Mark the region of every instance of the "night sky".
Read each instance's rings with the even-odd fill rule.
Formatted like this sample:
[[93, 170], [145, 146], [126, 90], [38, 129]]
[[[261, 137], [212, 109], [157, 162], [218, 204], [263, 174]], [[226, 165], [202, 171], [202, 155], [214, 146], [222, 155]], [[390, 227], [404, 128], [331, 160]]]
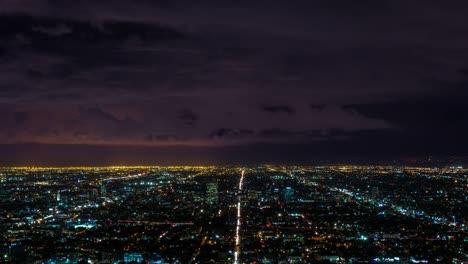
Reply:
[[192, 0], [107, 0], [0, 0], [0, 164], [71, 164], [75, 165], [126, 164], [164, 164], [286, 162], [307, 162], [320, 159], [343, 160], [359, 157], [370, 159], [394, 159], [413, 156], [444, 155], [468, 155], [468, 1], [396, 0], [372, 0], [358, 1], [340, 0], [250, 1]]

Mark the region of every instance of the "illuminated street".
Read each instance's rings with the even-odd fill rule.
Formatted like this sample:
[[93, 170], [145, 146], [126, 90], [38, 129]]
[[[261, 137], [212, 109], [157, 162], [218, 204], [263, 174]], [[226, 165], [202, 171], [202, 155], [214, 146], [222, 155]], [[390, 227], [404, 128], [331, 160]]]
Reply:
[[234, 264], [238, 264], [239, 262], [239, 258], [241, 247], [240, 241], [241, 242], [240, 232], [242, 224], [241, 213], [241, 207], [242, 191], [244, 178], [244, 174], [245, 170], [242, 170], [241, 173], [240, 181], [239, 182], [238, 193], [237, 214], [236, 230], [235, 241], [235, 242]]

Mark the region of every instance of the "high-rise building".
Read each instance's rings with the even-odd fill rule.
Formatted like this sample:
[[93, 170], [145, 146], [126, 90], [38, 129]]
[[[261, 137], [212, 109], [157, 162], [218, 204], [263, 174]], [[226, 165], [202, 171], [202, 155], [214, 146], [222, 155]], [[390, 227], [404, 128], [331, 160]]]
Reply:
[[106, 188], [106, 187], [103, 183], [100, 187], [100, 197], [104, 197], [107, 195]]
[[295, 196], [295, 190], [291, 187], [286, 187], [283, 194], [285, 202], [294, 202]]
[[125, 253], [124, 256], [124, 262], [126, 263], [131, 262], [135, 261], [133, 262], [139, 263], [143, 261], [143, 257], [142, 254], [138, 253]]
[[219, 199], [218, 196], [218, 184], [216, 183], [208, 183], [206, 187], [206, 199], [207, 203], [212, 204], [217, 204]]

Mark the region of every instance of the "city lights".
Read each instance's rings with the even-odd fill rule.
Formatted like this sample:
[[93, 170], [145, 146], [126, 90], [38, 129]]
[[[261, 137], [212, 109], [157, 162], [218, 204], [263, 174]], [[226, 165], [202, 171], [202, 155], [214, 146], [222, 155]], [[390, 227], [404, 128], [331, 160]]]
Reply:
[[101, 262], [114, 263], [135, 261], [139, 263], [208, 263], [213, 261], [226, 264], [287, 262], [292, 263], [307, 263], [323, 261], [334, 263], [372, 262], [377, 263], [462, 263], [468, 256], [464, 250], [467, 215], [464, 201], [468, 182], [467, 170], [459, 168], [429, 168], [377, 166], [306, 166], [276, 167], [271, 165], [246, 168], [226, 167], [121, 167], [86, 168], [0, 168], [2, 211], [0, 226], [5, 230], [0, 237], [0, 249], [5, 262], [42, 263], [96, 263]]

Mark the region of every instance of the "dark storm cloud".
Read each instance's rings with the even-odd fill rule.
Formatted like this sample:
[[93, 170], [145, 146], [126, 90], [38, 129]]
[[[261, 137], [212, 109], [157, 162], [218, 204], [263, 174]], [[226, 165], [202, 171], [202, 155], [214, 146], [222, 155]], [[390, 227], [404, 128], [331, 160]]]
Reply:
[[255, 131], [254, 131], [247, 129], [235, 129], [225, 128], [221, 128], [217, 130], [210, 134], [210, 137], [216, 139], [222, 139], [231, 138], [229, 139], [236, 138], [249, 137], [255, 134]]
[[286, 137], [295, 135], [296, 133], [278, 128], [270, 128], [272, 129], [267, 129], [260, 131], [260, 133], [262, 136], [273, 137]]
[[83, 99], [83, 95], [78, 93], [55, 93], [53, 94], [49, 94], [45, 97], [48, 99], [53, 100], [51, 101], [69, 100], [78, 100]]
[[[159, 146], [177, 144], [199, 146], [242, 146], [256, 144], [304, 144], [322, 150], [331, 149], [344, 150], [338, 144], [351, 148], [362, 148], [372, 154], [381, 141], [388, 149], [400, 142], [407, 142], [405, 148], [428, 149], [421, 138], [434, 141], [434, 149], [450, 149], [454, 137], [466, 131], [466, 108], [463, 103], [466, 98], [468, 57], [466, 12], [468, 5], [465, 1], [389, 1], [301, 0], [292, 2], [255, 0], [249, 1], [152, 1], [140, 0], [91, 1], [18, 0], [0, 2], [0, 143], [34, 142], [68, 144], [121, 144]], [[366, 140], [375, 146], [365, 148]]]
[[458, 73], [464, 75], [468, 75], [468, 68], [462, 68], [458, 70]]
[[121, 121], [112, 115], [98, 108], [80, 108], [80, 116], [84, 119], [88, 120], [91, 119], [95, 119], [98, 121], [103, 122], [107, 122], [116, 123]]
[[43, 25], [39, 26], [33, 28], [33, 31], [41, 32], [47, 34], [54, 36], [59, 36], [69, 34], [71, 34], [73, 30], [73, 28], [64, 24], [57, 24], [59, 25], [49, 26], [50, 27], [42, 26]]
[[291, 115], [295, 113], [295, 109], [293, 107], [286, 105], [272, 105], [270, 106], [263, 106], [262, 109], [267, 112], [274, 114], [286, 114]]
[[351, 111], [355, 111], [368, 117], [382, 119], [399, 127], [410, 130], [415, 129], [427, 130], [427, 134], [442, 130], [454, 131], [458, 129], [464, 130], [468, 129], [468, 107], [464, 99], [451, 100], [436, 97], [438, 98], [414, 98], [410, 102], [409, 100], [392, 102], [388, 102], [354, 105], [348, 105], [344, 108]]
[[[382, 133], [371, 133], [369, 130], [365, 136], [369, 142], [376, 142], [384, 138], [387, 144], [396, 144], [402, 146], [402, 150], [409, 153], [423, 153], [442, 154], [453, 155], [453, 154], [464, 155], [467, 153], [462, 149], [468, 145], [468, 141], [464, 135], [468, 132], [468, 108], [466, 104], [468, 97], [468, 86], [464, 81], [459, 79], [458, 81], [431, 81], [433, 89], [424, 96], [416, 96], [396, 99], [384, 102], [376, 102], [372, 103], [348, 105], [343, 107], [349, 111], [356, 112], [370, 118], [375, 118], [384, 120], [399, 129]], [[364, 141], [363, 134], [356, 134], [354, 138]]]
[[311, 110], [318, 111], [323, 111], [325, 109], [326, 105], [324, 104], [318, 104], [312, 103], [309, 105]]
[[197, 114], [191, 110], [189, 109], [184, 109], [178, 112], [178, 118], [185, 122], [188, 125], [193, 125], [199, 118]]
[[73, 53], [75, 48], [79, 48], [83, 49], [93, 45], [107, 43], [114, 41], [122, 41], [127, 40], [131, 37], [139, 38], [142, 41], [159, 40], [179, 38], [183, 36], [183, 34], [169, 27], [166, 27], [155, 24], [150, 24], [128, 21], [103, 21], [99, 22], [83, 21], [60, 18], [40, 17], [36, 17], [27, 15], [11, 14], [0, 15], [0, 34], [3, 43], [13, 45], [11, 44], [21, 45], [32, 48], [36, 50], [54, 53], [60, 52], [67, 53]]

